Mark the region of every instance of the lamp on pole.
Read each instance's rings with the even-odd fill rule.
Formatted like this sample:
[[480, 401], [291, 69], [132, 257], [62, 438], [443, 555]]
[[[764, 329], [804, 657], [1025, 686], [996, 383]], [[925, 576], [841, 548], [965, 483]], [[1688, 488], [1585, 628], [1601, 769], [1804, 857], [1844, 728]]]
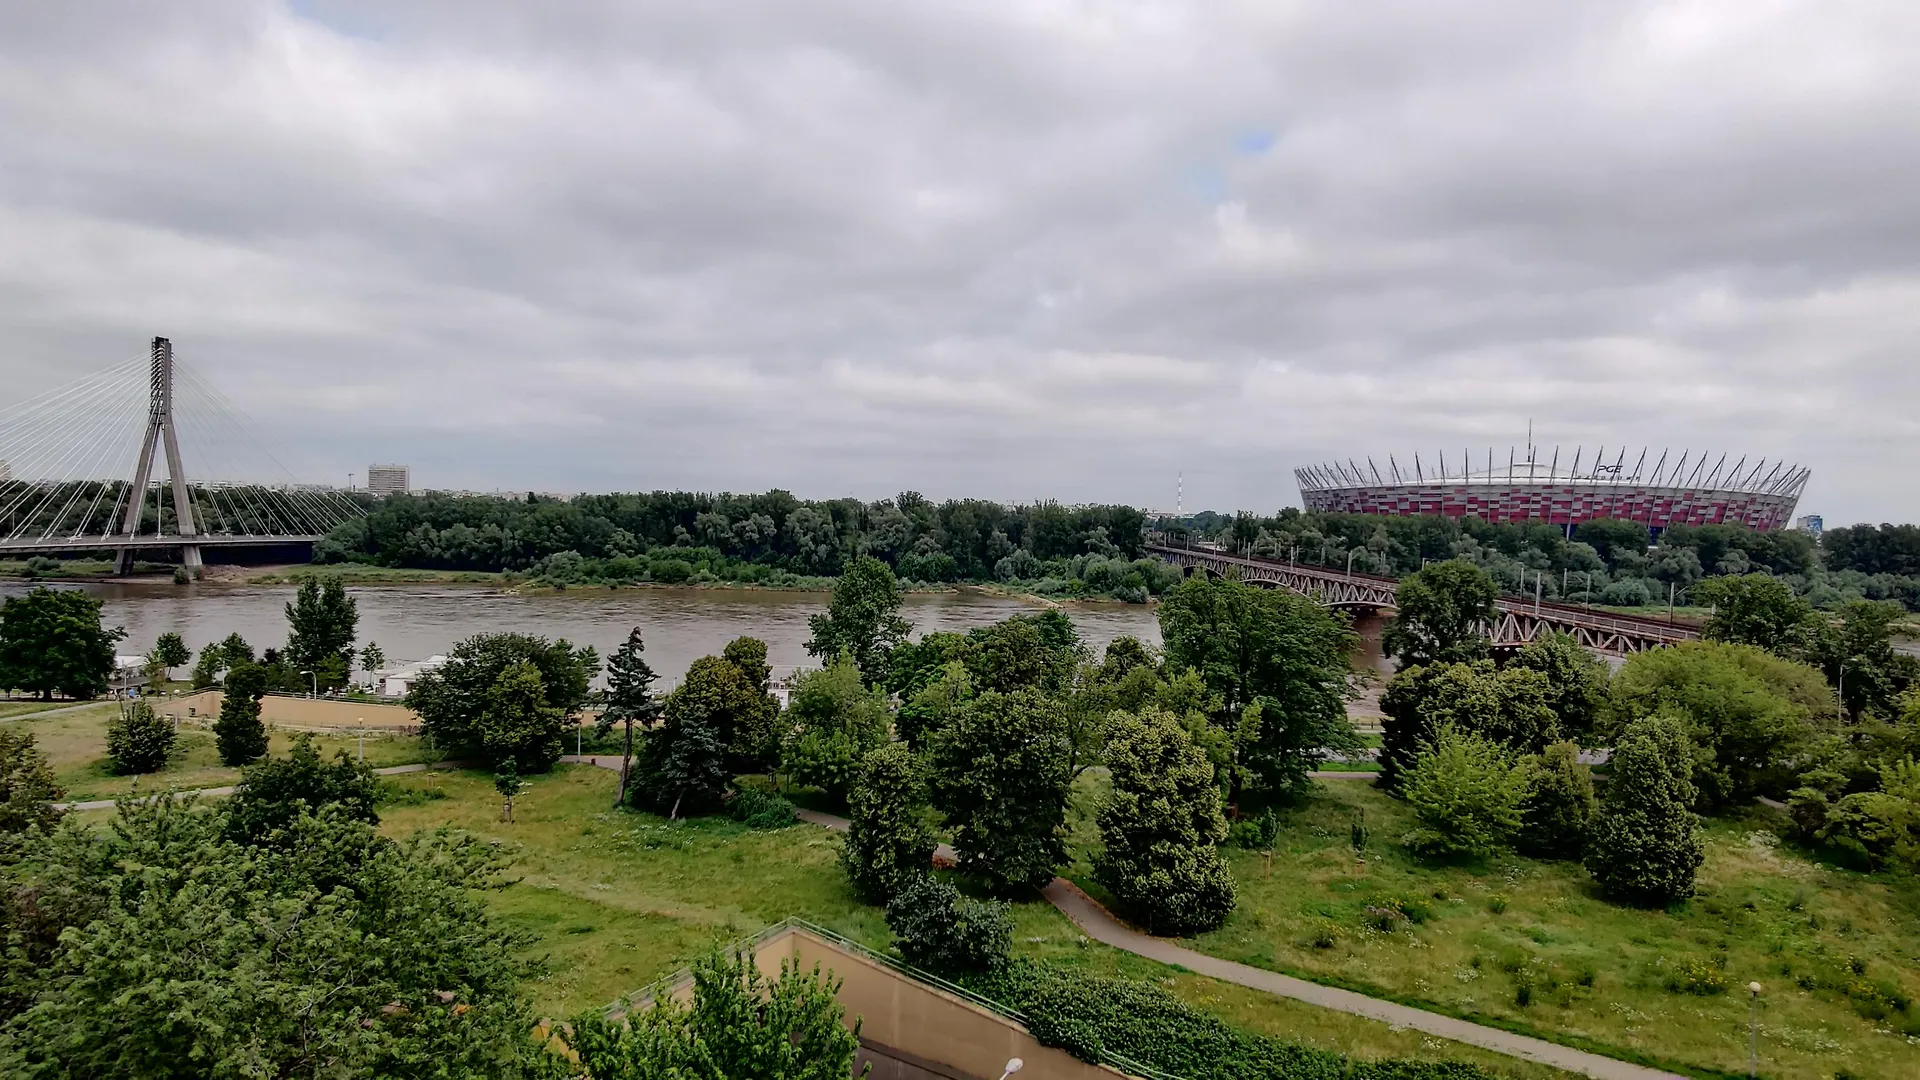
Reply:
[[300, 674], [309, 676], [312, 681], [312, 692], [310, 697], [317, 699], [317, 675], [312, 671], [302, 671]]
[[1837, 716], [1841, 723], [1845, 724], [1846, 714], [1844, 699], [1844, 677], [1847, 660], [1843, 657], [1838, 663], [1838, 673], [1836, 702]]
[[1757, 1075], [1757, 1017], [1758, 999], [1764, 988], [1755, 980], [1747, 985], [1750, 996], [1750, 1050], [1749, 1073], [1750, 1080]]
[[1024, 1067], [1024, 1063], [1022, 1059], [1016, 1057], [1011, 1059], [1007, 1062], [1000, 1080], [1006, 1080], [1014, 1074], [1018, 1072]]
[[1346, 576], [1351, 579], [1352, 573], [1352, 566], [1354, 558], [1357, 554], [1358, 548], [1350, 550], [1347, 561], [1346, 570]]

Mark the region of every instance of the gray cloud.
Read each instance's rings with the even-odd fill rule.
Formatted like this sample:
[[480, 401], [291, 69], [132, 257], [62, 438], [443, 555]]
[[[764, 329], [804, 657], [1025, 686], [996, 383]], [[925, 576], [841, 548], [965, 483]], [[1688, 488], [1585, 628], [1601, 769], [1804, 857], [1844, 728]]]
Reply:
[[82, 2], [11, 9], [0, 26], [0, 318], [11, 328], [0, 377], [24, 396], [136, 353], [157, 332], [252, 415], [296, 469], [334, 478], [378, 458], [412, 461], [421, 482], [485, 488], [790, 488], [804, 494], [1042, 496], [1166, 505], [1183, 470], [1191, 505], [1272, 508], [1297, 501], [1289, 471], [1304, 460], [1512, 444], [1531, 418], [1544, 437], [1572, 444], [1707, 446], [1802, 460], [1816, 470], [1804, 507], [1843, 521], [1913, 518], [1919, 324], [1920, 10], [1896, 0], [1334, 4], [1046, 2], [486, 2]]

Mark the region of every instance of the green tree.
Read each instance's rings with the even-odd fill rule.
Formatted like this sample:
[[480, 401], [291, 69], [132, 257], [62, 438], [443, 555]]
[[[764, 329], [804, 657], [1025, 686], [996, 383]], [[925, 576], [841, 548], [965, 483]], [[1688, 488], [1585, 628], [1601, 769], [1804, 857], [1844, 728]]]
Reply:
[[1151, 707], [1138, 715], [1116, 714], [1110, 722], [1106, 754], [1113, 789], [1096, 814], [1104, 848], [1094, 861], [1094, 877], [1152, 933], [1191, 934], [1217, 929], [1235, 906], [1234, 881], [1216, 846], [1228, 833], [1213, 768], [1204, 750], [1194, 747], [1178, 717]]
[[109, 721], [106, 734], [107, 751], [115, 773], [122, 775], [151, 773], [164, 769], [176, 743], [176, 731], [170, 719], [158, 715], [146, 701], [125, 702], [114, 718]]
[[1060, 703], [1034, 690], [1009, 693], [985, 692], [959, 704], [946, 725], [932, 737], [930, 781], [935, 805], [947, 815], [962, 871], [979, 874], [998, 890], [1017, 885], [1040, 887], [1067, 861], [1063, 835], [1070, 781], [1070, 740]]
[[149, 655], [149, 660], [160, 665], [165, 679], [171, 680], [173, 668], [183, 666], [190, 662], [191, 653], [182, 636], [176, 632], [169, 631], [159, 635]]
[[626, 805], [629, 795], [629, 782], [633, 753], [633, 725], [636, 720], [644, 725], [650, 723], [660, 709], [651, 689], [658, 676], [644, 658], [644, 644], [641, 627], [635, 626], [607, 663], [608, 680], [603, 710], [596, 724], [596, 735], [603, 738], [616, 722], [624, 726], [623, 752], [616, 806]]
[[846, 652], [851, 654], [865, 681], [877, 687], [885, 683], [891, 651], [906, 641], [911, 625], [897, 614], [903, 597], [891, 569], [882, 560], [863, 555], [847, 567], [835, 584], [827, 613], [809, 617], [811, 636], [805, 647], [810, 655], [826, 663]]
[[837, 1001], [841, 983], [816, 966], [808, 973], [792, 958], [783, 960], [779, 976], [771, 981], [761, 973], [752, 955], [745, 952], [710, 954], [694, 966], [692, 1001], [660, 1000], [615, 1022], [596, 1010], [574, 1019], [572, 1043], [583, 1068], [596, 1080], [847, 1080], [860, 1045], [861, 1021], [844, 1024], [844, 1007]]
[[311, 575], [302, 578], [294, 600], [285, 606], [289, 632], [285, 654], [288, 664], [297, 672], [312, 672], [322, 690], [342, 687], [352, 664], [358, 618], [356, 601], [347, 594], [341, 580], [331, 578], [323, 584]]
[[759, 639], [744, 636], [731, 640], [723, 649], [721, 659], [732, 665], [740, 674], [739, 707], [729, 733], [729, 767], [736, 773], [770, 772], [780, 766], [783, 746], [779, 701], [770, 692], [771, 669], [767, 659], [767, 644]]
[[231, 766], [245, 765], [266, 754], [268, 747], [268, 735], [261, 718], [261, 700], [266, 690], [266, 670], [261, 666], [244, 660], [230, 668], [224, 681], [221, 707], [214, 729], [219, 757], [224, 764]]
[[888, 740], [887, 709], [883, 691], [868, 688], [849, 654], [844, 653], [820, 670], [802, 673], [794, 679], [786, 719], [790, 729], [784, 748], [784, 767], [795, 783], [822, 788], [834, 801], [845, 800], [861, 760]]
[[35, 934], [20, 938], [0, 978], [0, 996], [10, 1004], [0, 1031], [0, 1074], [17, 1077], [440, 1076], [526, 1077], [537, 1074], [525, 941], [491, 923], [484, 894], [503, 864], [491, 845], [455, 834], [429, 834], [400, 842], [380, 837], [365, 823], [301, 816], [284, 850], [251, 849], [225, 841], [222, 810], [166, 799], [121, 802], [118, 819], [105, 828], [65, 827], [29, 837], [0, 875], [0, 910], [34, 913]]
[[1920, 681], [1920, 661], [1895, 651], [1893, 641], [1896, 628], [1907, 619], [1907, 612], [1898, 603], [1857, 600], [1842, 604], [1833, 619], [1816, 618], [1810, 625], [1802, 657], [1824, 675], [1830, 685], [1836, 687], [1847, 719], [1856, 722], [1869, 717], [1886, 720], [1898, 715], [1901, 696]]
[[1398, 613], [1383, 635], [1383, 648], [1398, 660], [1402, 668], [1476, 660], [1487, 656], [1491, 646], [1485, 631], [1495, 617], [1498, 588], [1486, 571], [1461, 558], [1431, 564], [1401, 579], [1394, 590]]
[[383, 650], [376, 642], [369, 641], [360, 651], [359, 661], [361, 670], [365, 673], [370, 674], [384, 669], [387, 664], [387, 659]]
[[1611, 728], [1616, 732], [1637, 718], [1663, 713], [1683, 721], [1695, 756], [1693, 783], [1707, 808], [1749, 802], [1756, 793], [1782, 797], [1794, 786], [1796, 767], [1834, 723], [1830, 690], [1818, 671], [1753, 646], [1707, 642], [1690, 642], [1633, 655], [1616, 675], [1612, 683]]
[[1911, 756], [1880, 765], [1879, 789], [1848, 794], [1840, 799], [1815, 832], [1814, 840], [1830, 844], [1871, 868], [1897, 866], [1909, 871], [1920, 869], [1920, 768]]
[[902, 956], [911, 964], [938, 975], [952, 977], [991, 971], [1005, 966], [1010, 956], [1013, 924], [1009, 904], [963, 896], [956, 888], [927, 874], [909, 880], [887, 903], [886, 920]]
[[893, 742], [873, 750], [862, 759], [849, 799], [849, 827], [840, 859], [857, 894], [870, 903], [884, 903], [908, 883], [926, 876], [938, 842], [931, 824], [924, 763], [905, 743]]
[[0, 687], [40, 694], [41, 700], [50, 700], [55, 692], [74, 699], [90, 699], [106, 692], [115, 667], [114, 645], [126, 636], [124, 629], [103, 627], [100, 617], [102, 601], [79, 590], [54, 590], [41, 586], [24, 595], [8, 598], [0, 606]]
[[1549, 632], [1517, 651], [1510, 666], [1535, 670], [1547, 678], [1546, 705], [1558, 720], [1557, 729], [1562, 736], [1578, 739], [1591, 735], [1598, 724], [1605, 705], [1609, 674], [1607, 667], [1567, 633]]
[[52, 830], [64, 814], [53, 805], [66, 794], [56, 780], [46, 757], [37, 747], [32, 734], [17, 726], [0, 730], [0, 834], [15, 835], [32, 828]]
[[260, 845], [295, 834], [295, 824], [303, 814], [332, 813], [336, 819], [378, 824], [376, 777], [369, 766], [351, 759], [344, 750], [338, 751], [331, 765], [322, 761], [311, 734], [298, 734], [286, 757], [269, 757], [246, 767], [226, 805], [225, 838], [239, 844]]
[[1194, 576], [1163, 596], [1158, 616], [1165, 648], [1165, 669], [1170, 675], [1190, 669], [1198, 672], [1210, 694], [1211, 721], [1220, 731], [1234, 734], [1230, 799], [1238, 803], [1246, 778], [1253, 778], [1269, 796], [1290, 796], [1306, 789], [1312, 769], [1331, 751], [1356, 748], [1359, 743], [1346, 716], [1350, 656], [1359, 642], [1343, 618], [1307, 599], [1277, 590], [1261, 589], [1232, 580]]
[[719, 806], [734, 774], [729, 764], [731, 741], [743, 715], [758, 707], [758, 695], [740, 669], [720, 656], [705, 656], [693, 662], [683, 682], [664, 701], [661, 724], [647, 732], [641, 760], [641, 783], [632, 796], [640, 804], [666, 810], [675, 819], [684, 807], [703, 813]]
[[1803, 652], [1814, 623], [1813, 609], [1784, 582], [1764, 572], [1708, 578], [1693, 588], [1693, 603], [1713, 606], [1714, 610], [1702, 630], [1707, 640], [1756, 646], [1786, 657], [1797, 657]]
[[1534, 669], [1513, 665], [1500, 670], [1489, 659], [1475, 662], [1412, 667], [1399, 672], [1389, 682], [1381, 699], [1383, 730], [1380, 784], [1391, 789], [1399, 788], [1403, 775], [1443, 726], [1453, 726], [1459, 733], [1483, 736], [1518, 754], [1534, 753], [1559, 737], [1558, 719], [1549, 705], [1554, 689], [1548, 676]]
[[1683, 721], [1661, 715], [1633, 722], [1621, 734], [1610, 761], [1609, 777], [1590, 828], [1585, 865], [1605, 895], [1618, 901], [1644, 906], [1661, 906], [1692, 896], [1696, 871], [1704, 858], [1697, 820], [1692, 810], [1697, 794], [1691, 778], [1693, 753]]
[[225, 666], [225, 658], [219, 647], [215, 644], [207, 646], [201, 650], [190, 677], [192, 689], [197, 691], [207, 689], [217, 685], [219, 677]]
[[[483, 634], [461, 641], [453, 649], [446, 664], [413, 682], [404, 702], [421, 717], [422, 727], [438, 746], [453, 755], [482, 759], [491, 766], [510, 753], [523, 773], [546, 772], [564, 752], [564, 736], [587, 697], [590, 681], [599, 669], [599, 658], [594, 648], [522, 634]], [[530, 665], [538, 675], [539, 703], [523, 697], [532, 684], [523, 674], [505, 684], [502, 677], [522, 665]]]
[[1582, 854], [1595, 805], [1594, 788], [1589, 768], [1579, 761], [1579, 748], [1571, 742], [1556, 742], [1525, 762], [1525, 794], [1520, 806], [1521, 825], [1515, 841], [1519, 850], [1538, 859], [1578, 859]]
[[1401, 790], [1420, 823], [1402, 841], [1411, 849], [1428, 857], [1484, 857], [1505, 849], [1521, 826], [1521, 804], [1526, 791], [1526, 773], [1515, 768], [1511, 752], [1494, 740], [1462, 731], [1448, 724], [1440, 726], [1402, 779]]
[[494, 786], [503, 799], [501, 821], [509, 824], [513, 822], [513, 807], [515, 798], [523, 791], [526, 785], [521, 779], [516, 768], [513, 758], [509, 756], [503, 759], [494, 773]]

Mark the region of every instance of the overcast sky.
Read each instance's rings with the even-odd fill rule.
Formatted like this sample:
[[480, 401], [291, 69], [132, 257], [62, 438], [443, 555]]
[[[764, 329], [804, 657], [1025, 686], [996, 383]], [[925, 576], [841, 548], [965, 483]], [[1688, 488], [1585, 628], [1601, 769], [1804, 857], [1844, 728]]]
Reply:
[[1529, 418], [1542, 442], [1690, 447], [1800, 461], [1814, 470], [1802, 508], [1841, 522], [1920, 519], [1920, 5], [1908, 0], [1325, 2], [522, 0], [71, 0], [5, 5], [0, 37], [0, 405], [139, 354], [155, 333], [245, 410], [296, 472], [342, 482], [374, 460], [411, 463], [417, 486], [558, 490], [786, 488], [807, 497], [895, 493], [1170, 505], [1182, 471], [1188, 509], [1298, 506], [1292, 467], [1315, 460], [1523, 444]]

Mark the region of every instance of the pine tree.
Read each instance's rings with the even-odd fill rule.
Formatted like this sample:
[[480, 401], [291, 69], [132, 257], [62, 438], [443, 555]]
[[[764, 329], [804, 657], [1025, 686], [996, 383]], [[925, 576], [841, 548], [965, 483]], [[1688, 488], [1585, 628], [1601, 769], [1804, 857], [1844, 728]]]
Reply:
[[624, 805], [628, 797], [628, 781], [633, 751], [633, 724], [636, 719], [647, 724], [659, 709], [650, 689], [658, 677], [643, 657], [644, 645], [641, 628], [635, 625], [624, 643], [609, 658], [607, 666], [608, 682], [605, 698], [605, 707], [596, 725], [596, 735], [603, 737], [616, 722], [624, 724], [624, 740], [619, 789], [615, 805]]
[[1656, 716], [1631, 723], [1617, 742], [1610, 764], [1610, 777], [1591, 829], [1585, 865], [1607, 896], [1626, 903], [1659, 907], [1691, 896], [1704, 852], [1693, 807], [1698, 792], [1691, 778], [1693, 749], [1680, 722], [1668, 716]]
[[924, 765], [907, 744], [895, 741], [872, 751], [860, 762], [858, 777], [849, 798], [850, 824], [841, 860], [857, 893], [868, 902], [885, 903], [907, 883], [927, 874], [938, 841], [929, 823]]
[[241, 661], [230, 668], [224, 683], [220, 712], [214, 726], [217, 747], [221, 761], [230, 766], [245, 765], [265, 755], [268, 748], [268, 736], [261, 718], [261, 698], [265, 693], [266, 673], [262, 667], [247, 661]]
[[1110, 719], [1106, 756], [1114, 788], [1097, 815], [1105, 850], [1094, 861], [1094, 877], [1154, 933], [1190, 934], [1218, 928], [1235, 904], [1235, 885], [1216, 847], [1227, 832], [1214, 768], [1204, 750], [1193, 745], [1183, 724], [1170, 713], [1149, 707], [1136, 716], [1118, 712]]

